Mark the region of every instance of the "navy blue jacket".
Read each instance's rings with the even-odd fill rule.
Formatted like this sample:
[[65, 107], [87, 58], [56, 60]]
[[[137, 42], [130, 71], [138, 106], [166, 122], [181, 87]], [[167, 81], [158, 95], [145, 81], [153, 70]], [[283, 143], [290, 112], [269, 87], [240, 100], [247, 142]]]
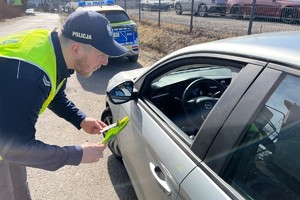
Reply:
[[[69, 146], [61, 147], [54, 145], [49, 145], [35, 139], [35, 126], [41, 106], [48, 96], [51, 89], [44, 85], [43, 78], [45, 74], [42, 70], [26, 62], [20, 62], [16, 60], [3, 58], [0, 57], [0, 154], [4, 160], [12, 163], [54, 171], [65, 165], [79, 165], [82, 157], [82, 150], [81, 146]], [[66, 85], [66, 81], [48, 107], [56, 114], [73, 124], [76, 128], [80, 129], [80, 123], [87, 116], [77, 108], [72, 102], [68, 100], [64, 91]], [[58, 83], [65, 78], [68, 78], [75, 71], [68, 70], [64, 59], [59, 41], [57, 32], [52, 32], [51, 36], [55, 51], [57, 62], [57, 77]]]

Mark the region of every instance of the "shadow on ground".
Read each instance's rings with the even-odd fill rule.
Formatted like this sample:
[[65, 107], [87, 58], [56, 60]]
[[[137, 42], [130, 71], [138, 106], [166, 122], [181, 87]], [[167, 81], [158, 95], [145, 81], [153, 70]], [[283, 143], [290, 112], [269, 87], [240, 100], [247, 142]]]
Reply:
[[88, 78], [82, 77], [82, 76], [76, 73], [77, 78], [83, 89], [94, 93], [104, 95], [109, 79], [113, 77], [116, 74], [121, 71], [124, 71], [136, 69], [143, 67], [142, 65], [137, 62], [135, 63], [129, 62], [127, 59], [123, 58], [116, 58], [118, 59], [113, 59], [109, 60], [109, 64], [107, 66], [103, 66], [98, 70], [92, 74], [93, 75]]
[[126, 170], [123, 164], [120, 160], [117, 160], [112, 154], [108, 159], [108, 171], [111, 181], [118, 196], [120, 200], [137, 200], [135, 193], [133, 188]]

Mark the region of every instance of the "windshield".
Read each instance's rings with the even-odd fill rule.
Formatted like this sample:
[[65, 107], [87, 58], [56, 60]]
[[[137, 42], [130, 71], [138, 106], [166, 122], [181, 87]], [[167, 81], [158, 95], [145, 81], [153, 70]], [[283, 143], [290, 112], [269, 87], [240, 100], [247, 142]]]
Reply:
[[106, 12], [100, 12], [100, 14], [104, 15], [111, 23], [115, 23], [129, 21], [130, 19], [129, 17], [125, 12], [121, 11], [108, 11]]
[[228, 67], [218, 66], [204, 65], [199, 64], [195, 65], [186, 65], [175, 70], [174, 70], [162, 75], [157, 78], [152, 82], [153, 86], [157, 87], [161, 87], [179, 82], [186, 80], [198, 78], [200, 77], [214, 79], [227, 78], [231, 79], [234, 77], [234, 73]]

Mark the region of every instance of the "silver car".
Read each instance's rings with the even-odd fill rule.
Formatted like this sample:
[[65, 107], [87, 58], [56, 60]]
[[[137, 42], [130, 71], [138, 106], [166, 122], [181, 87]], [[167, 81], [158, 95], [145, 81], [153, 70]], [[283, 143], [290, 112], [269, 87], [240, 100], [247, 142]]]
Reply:
[[102, 114], [102, 120], [109, 124], [128, 115], [130, 119], [127, 127], [108, 145], [115, 157], [123, 161], [137, 196], [140, 199], [203, 199], [207, 200], [236, 199], [300, 199], [300, 160], [298, 156], [300, 149], [300, 47], [296, 41], [300, 41], [300, 32], [282, 32], [240, 37], [187, 47], [170, 54], [150, 67], [120, 72], [110, 79], [107, 89], [107, 107]]
[[144, 10], [150, 10], [148, 11], [157, 10], [161, 10], [166, 11], [170, 10], [173, 6], [174, 8], [174, 2], [170, 0], [160, 0], [160, 6], [159, 4], [159, 0], [145, 0], [141, 1], [141, 9]]
[[[194, 0], [193, 12], [194, 14], [198, 14], [199, 16], [204, 17], [208, 15], [210, 13], [216, 13], [220, 15], [221, 16], [225, 16], [226, 14], [226, 6], [227, 0]], [[175, 0], [174, 5], [175, 9], [175, 13], [178, 15], [180, 15], [184, 12], [189, 13], [190, 15], [192, 8], [192, 0]]]

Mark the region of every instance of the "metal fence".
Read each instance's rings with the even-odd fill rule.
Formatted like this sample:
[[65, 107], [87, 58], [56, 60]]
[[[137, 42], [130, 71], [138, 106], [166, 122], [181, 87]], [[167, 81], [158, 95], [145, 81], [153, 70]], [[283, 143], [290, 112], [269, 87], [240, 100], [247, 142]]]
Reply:
[[[128, 14], [135, 17], [141, 22], [146, 19], [149, 20], [156, 20], [159, 27], [161, 22], [164, 22], [186, 25], [190, 30], [200, 30], [207, 29], [215, 31], [229, 32], [241, 35], [266, 32], [289, 31], [300, 31], [300, 0], [267, 0], [225, 0], [221, 7], [216, 3], [223, 0], [180, 0], [172, 1], [172, 5], [165, 11], [165, 5], [169, 0], [139, 0], [135, 1], [129, 0], [117, 0], [116, 3], [124, 8]], [[215, 2], [215, 3], [208, 3], [208, 1]], [[193, 4], [193, 12], [191, 12], [192, 8]], [[198, 3], [202, 1], [205, 3]], [[182, 9], [180, 13], [180, 8]]]

